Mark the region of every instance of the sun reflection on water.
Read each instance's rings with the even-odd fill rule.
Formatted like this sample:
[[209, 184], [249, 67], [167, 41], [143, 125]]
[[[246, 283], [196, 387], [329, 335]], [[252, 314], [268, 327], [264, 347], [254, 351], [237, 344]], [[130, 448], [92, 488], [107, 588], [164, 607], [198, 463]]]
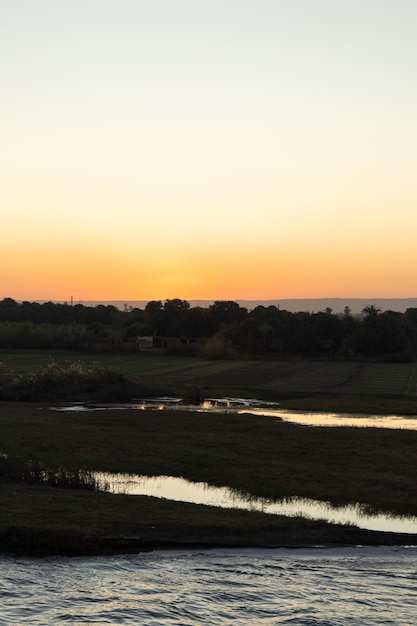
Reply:
[[235, 414], [250, 414], [259, 416], [272, 417], [287, 422], [305, 426], [328, 427], [342, 426], [347, 427], [357, 427], [417, 430], [417, 415], [410, 416], [361, 414], [288, 410], [279, 407], [279, 403], [262, 401], [254, 399], [234, 398], [207, 398], [199, 404], [186, 404], [181, 398], [161, 397], [157, 398], [142, 399], [131, 403], [111, 404], [74, 404], [58, 407], [51, 407], [52, 410], [64, 412], [83, 412], [114, 409], [186, 411], [192, 411], [204, 414], [216, 413]]
[[390, 532], [417, 533], [417, 517], [403, 517], [386, 514], [369, 514], [358, 504], [341, 507], [334, 507], [329, 503], [303, 498], [293, 497], [278, 501], [255, 497], [226, 487], [215, 487], [203, 482], [195, 483], [182, 478], [167, 476], [150, 477], [127, 474], [115, 474], [100, 472], [92, 473], [101, 489], [107, 488], [112, 494], [142, 495], [215, 507], [241, 509], [279, 515], [294, 517], [298, 516], [313, 519], [320, 519], [341, 524], [352, 524], [364, 529]]

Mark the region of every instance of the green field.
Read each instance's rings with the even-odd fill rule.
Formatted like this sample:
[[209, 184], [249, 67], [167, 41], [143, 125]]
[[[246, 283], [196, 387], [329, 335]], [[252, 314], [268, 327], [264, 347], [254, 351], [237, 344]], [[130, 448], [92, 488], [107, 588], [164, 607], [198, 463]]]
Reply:
[[222, 396], [255, 397], [267, 400], [275, 400], [290, 408], [386, 413], [417, 414], [417, 363], [397, 363], [341, 361], [272, 360], [268, 361], [220, 361], [147, 354], [96, 354], [38, 351], [0, 350], [1, 373], [7, 377], [38, 370], [53, 361], [63, 365], [76, 362], [89, 364], [96, 363], [120, 372], [139, 388], [144, 386], [164, 394], [181, 395], [186, 394], [196, 397]]
[[[410, 536], [381, 534], [317, 522], [156, 500], [152, 498], [121, 496], [17, 481], [6, 469], [9, 461], [22, 468], [34, 463], [41, 467], [136, 473], [146, 475], [171, 475], [233, 488], [256, 496], [278, 498], [296, 495], [326, 500], [335, 504], [362, 503], [375, 509], [417, 516], [416, 482], [417, 478], [417, 432], [351, 428], [304, 428], [264, 417], [186, 412], [120, 410], [75, 414], [50, 411], [50, 402], [30, 403], [4, 401], [0, 403], [0, 479], [0, 548], [14, 552], [82, 554], [133, 551], [158, 546], [181, 545], [342, 545], [410, 542]], [[1, 375], [5, 381], [41, 371], [53, 361], [67, 371], [75, 362], [119, 372], [131, 382], [132, 389], [147, 388], [175, 394], [189, 393], [206, 397], [227, 395], [279, 401], [281, 407], [417, 415], [416, 364], [370, 362], [288, 361], [218, 361], [150, 355], [79, 354], [59, 351], [1, 351]]]

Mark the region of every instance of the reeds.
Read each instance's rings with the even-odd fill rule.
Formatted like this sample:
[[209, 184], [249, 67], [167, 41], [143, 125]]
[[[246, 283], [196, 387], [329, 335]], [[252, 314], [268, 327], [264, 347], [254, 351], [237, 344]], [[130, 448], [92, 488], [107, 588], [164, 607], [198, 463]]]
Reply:
[[95, 491], [99, 490], [97, 482], [91, 473], [85, 470], [81, 469], [72, 470], [64, 467], [52, 467], [38, 461], [26, 461], [15, 458], [11, 458], [4, 455], [0, 457], [0, 478], [1, 482], [16, 483], [37, 484], [70, 489], [81, 489], [89, 491]]

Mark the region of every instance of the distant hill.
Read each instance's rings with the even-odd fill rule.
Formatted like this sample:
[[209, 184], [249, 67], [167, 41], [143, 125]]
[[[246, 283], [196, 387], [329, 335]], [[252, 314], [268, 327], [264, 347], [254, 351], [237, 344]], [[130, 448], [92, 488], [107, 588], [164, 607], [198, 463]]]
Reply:
[[[358, 314], [369, 304], [379, 307], [382, 311], [390, 310], [401, 312], [405, 312], [407, 308], [417, 308], [417, 298], [394, 299], [384, 298], [370, 298], [366, 299], [338, 298], [304, 299], [249, 300], [242, 300], [230, 298], [236, 302], [241, 306], [251, 310], [257, 306], [277, 306], [282, 310], [286, 310], [292, 312], [298, 312], [302, 311], [315, 312], [323, 311], [327, 308], [331, 308], [333, 313], [342, 313], [347, 305], [350, 309], [352, 314]], [[74, 304], [79, 303], [89, 306], [106, 305], [112, 305], [122, 310], [127, 306], [142, 309], [144, 309], [149, 300], [128, 300], [124, 301], [118, 300], [116, 301], [84, 301], [74, 302]], [[187, 300], [192, 307], [200, 306], [205, 308], [213, 304], [214, 300]]]

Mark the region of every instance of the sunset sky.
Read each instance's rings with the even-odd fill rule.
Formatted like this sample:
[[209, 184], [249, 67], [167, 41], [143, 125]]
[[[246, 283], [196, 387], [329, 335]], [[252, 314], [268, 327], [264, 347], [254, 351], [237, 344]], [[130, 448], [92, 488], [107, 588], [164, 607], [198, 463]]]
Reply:
[[0, 0], [0, 205], [2, 218], [0, 296], [24, 300], [144, 300], [174, 298], [193, 299], [264, 299], [342, 297], [417, 297], [417, 0]]

